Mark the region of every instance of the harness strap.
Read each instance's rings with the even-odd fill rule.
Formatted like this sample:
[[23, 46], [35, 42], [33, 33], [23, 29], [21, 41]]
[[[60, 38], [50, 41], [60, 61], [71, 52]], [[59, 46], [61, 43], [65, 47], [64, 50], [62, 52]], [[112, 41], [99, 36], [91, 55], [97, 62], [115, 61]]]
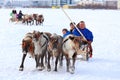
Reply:
[[48, 38], [44, 35], [43, 36], [48, 42]]
[[43, 36], [47, 41], [47, 42], [43, 42], [45, 43], [40, 47], [46, 46], [44, 45], [48, 42], [48, 39], [44, 34]]
[[65, 39], [62, 44], [66, 42], [68, 39], [67, 37], [66, 41]]

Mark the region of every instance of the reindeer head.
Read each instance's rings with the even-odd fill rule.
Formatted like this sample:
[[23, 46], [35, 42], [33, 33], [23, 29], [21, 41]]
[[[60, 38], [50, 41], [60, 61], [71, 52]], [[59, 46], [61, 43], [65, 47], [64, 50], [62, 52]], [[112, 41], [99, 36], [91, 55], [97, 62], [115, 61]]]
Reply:
[[39, 31], [33, 31], [33, 41], [38, 41], [41, 34]]

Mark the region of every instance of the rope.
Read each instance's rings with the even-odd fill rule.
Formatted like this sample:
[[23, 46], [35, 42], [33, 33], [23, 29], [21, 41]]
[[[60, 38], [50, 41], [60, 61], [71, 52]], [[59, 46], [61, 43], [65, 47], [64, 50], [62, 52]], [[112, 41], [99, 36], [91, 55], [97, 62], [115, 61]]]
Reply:
[[70, 17], [68, 15], [62, 7], [61, 8], [62, 10], [67, 17], [72, 23], [80, 34], [83, 38], [85, 40], [87, 40], [82, 33], [78, 28], [76, 25], [77, 24], [74, 24]]

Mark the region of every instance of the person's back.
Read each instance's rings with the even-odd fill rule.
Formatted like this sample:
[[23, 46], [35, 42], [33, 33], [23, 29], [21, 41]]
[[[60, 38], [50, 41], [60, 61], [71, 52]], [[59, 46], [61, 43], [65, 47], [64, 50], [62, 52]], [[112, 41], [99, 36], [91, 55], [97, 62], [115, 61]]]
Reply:
[[22, 19], [23, 14], [21, 10], [20, 10], [18, 15], [18, 19]]

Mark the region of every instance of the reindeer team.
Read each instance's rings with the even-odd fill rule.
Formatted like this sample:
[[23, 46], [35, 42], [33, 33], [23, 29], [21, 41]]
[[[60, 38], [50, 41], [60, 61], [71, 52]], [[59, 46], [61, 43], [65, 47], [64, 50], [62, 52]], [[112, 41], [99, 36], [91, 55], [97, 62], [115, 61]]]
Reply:
[[21, 10], [20, 10], [18, 14], [17, 15], [17, 11], [15, 10], [13, 10], [11, 14], [12, 17], [9, 19], [9, 22], [17, 22], [15, 23], [22, 22], [24, 24], [31, 25], [35, 25], [33, 24], [38, 25], [43, 25], [44, 20], [44, 16], [41, 14], [33, 13], [35, 14], [23, 14]]
[[[36, 65], [36, 69], [40, 70], [41, 71], [46, 68], [47, 68], [47, 71], [51, 71], [51, 70], [53, 66], [51, 63], [51, 61], [53, 61], [55, 66], [54, 67], [54, 71], [58, 71], [58, 64], [59, 62], [59, 66], [63, 66], [63, 59], [65, 56], [66, 62], [66, 71], [71, 73], [73, 74], [75, 70], [75, 62], [77, 58], [77, 55], [81, 55], [83, 60], [86, 60], [86, 62], [89, 58], [90, 48], [89, 50], [88, 43], [81, 39], [81, 40], [77, 37], [71, 34], [67, 36], [64, 38], [61, 36], [55, 33], [52, 34], [48, 32], [32, 31], [34, 32], [30, 32], [26, 34], [22, 41], [22, 54], [23, 52], [22, 60], [19, 69], [21, 71], [25, 70], [24, 69], [24, 62], [27, 54], [30, 54], [33, 59], [34, 57]], [[19, 21], [23, 23], [24, 24], [31, 25], [35, 24], [38, 25], [42, 25], [44, 21], [44, 18], [42, 14], [34, 14], [28, 15], [30, 14], [24, 14], [24, 16], [20, 10], [18, 17], [16, 19], [16, 12], [14, 9], [12, 12], [12, 17], [9, 21], [15, 22], [19, 22]]]
[[[54, 67], [53, 66], [53, 65], [51, 66], [51, 61], [53, 60], [54, 61], [54, 65], [55, 65], [54, 71], [58, 71], [58, 62], [60, 67], [61, 66], [63, 65], [63, 57], [65, 57], [66, 61], [67, 70], [65, 71], [72, 73], [74, 73], [75, 69], [75, 63], [77, 56], [78, 55], [82, 55], [85, 60], [88, 60], [88, 56], [89, 50], [88, 52], [86, 45], [87, 47], [87, 43], [83, 42], [84, 43], [86, 44], [81, 44], [80, 43], [80, 42], [77, 37], [73, 36], [74, 35], [69, 35], [65, 38], [63, 40], [63, 37], [54, 33], [55, 34], [48, 33], [50, 32], [46, 32], [32, 31], [34, 32], [30, 32], [26, 34], [25, 35], [25, 36], [22, 41], [22, 49], [23, 55], [21, 64], [19, 70], [22, 71], [24, 70], [24, 62], [27, 54], [30, 54], [33, 59], [34, 57], [36, 64], [36, 68], [41, 71], [42, 70], [46, 68], [47, 68], [47, 71], [51, 71], [51, 67]], [[80, 49], [80, 46], [83, 45], [84, 45], [84, 49]], [[52, 59], [55, 59], [55, 62], [54, 60]]]

